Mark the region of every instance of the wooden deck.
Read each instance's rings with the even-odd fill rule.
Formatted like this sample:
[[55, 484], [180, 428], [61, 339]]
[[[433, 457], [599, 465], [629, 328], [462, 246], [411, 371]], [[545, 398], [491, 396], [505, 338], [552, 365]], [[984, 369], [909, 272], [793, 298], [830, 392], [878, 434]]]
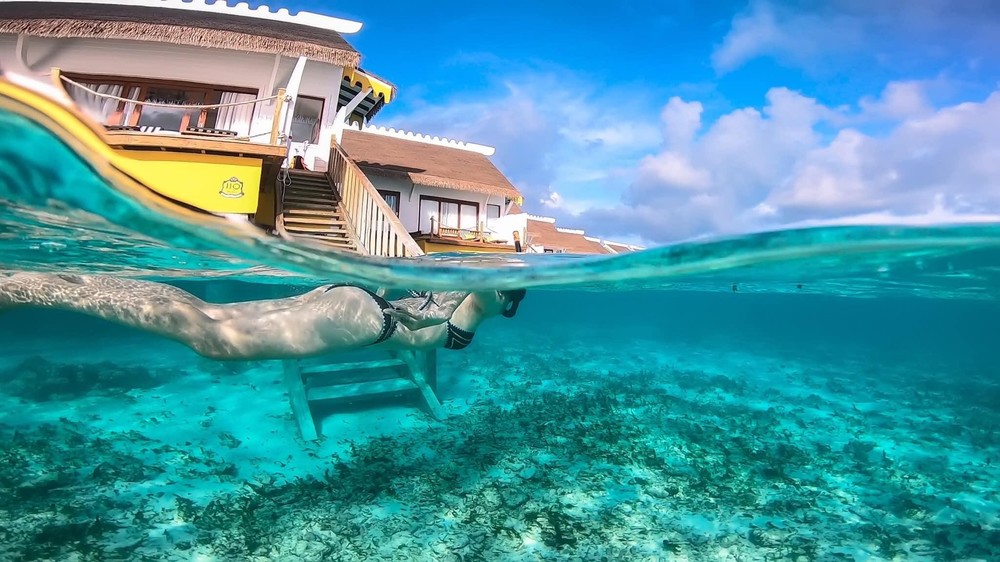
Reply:
[[458, 237], [442, 236], [436, 236], [428, 234], [414, 234], [413, 238], [425, 253], [448, 252], [506, 253], [513, 253], [516, 248], [505, 243], [487, 242], [472, 240], [466, 240]]
[[286, 146], [261, 144], [244, 141], [194, 135], [167, 135], [148, 133], [107, 131], [106, 136], [107, 143], [114, 148], [128, 149], [197, 152], [245, 157], [257, 157], [265, 160], [284, 159], [287, 154]]

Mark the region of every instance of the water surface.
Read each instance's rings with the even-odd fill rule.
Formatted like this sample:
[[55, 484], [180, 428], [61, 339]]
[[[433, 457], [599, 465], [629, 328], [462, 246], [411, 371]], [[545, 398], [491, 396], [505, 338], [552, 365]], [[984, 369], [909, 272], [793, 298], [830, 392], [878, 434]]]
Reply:
[[412, 401], [390, 400], [321, 411], [321, 442], [299, 440], [284, 389], [280, 362], [212, 362], [179, 345], [78, 314], [21, 309], [0, 314], [0, 558], [27, 560], [473, 560], [991, 560], [1000, 557], [999, 438], [1000, 226], [991, 224], [923, 227], [876, 226], [791, 230], [688, 243], [610, 258], [562, 256], [434, 256], [416, 260], [367, 260], [273, 238], [233, 222], [153, 210], [96, 176], [85, 159], [19, 116], [0, 114], [0, 270], [99, 272], [164, 280], [215, 302], [286, 296], [335, 280], [395, 289], [530, 288], [516, 318], [489, 320], [466, 350], [438, 352], [438, 392], [449, 419], [438, 423]]

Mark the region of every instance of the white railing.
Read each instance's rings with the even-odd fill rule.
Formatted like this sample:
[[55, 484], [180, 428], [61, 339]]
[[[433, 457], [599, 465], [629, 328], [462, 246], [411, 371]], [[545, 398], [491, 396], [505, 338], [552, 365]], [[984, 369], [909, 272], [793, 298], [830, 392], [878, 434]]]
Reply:
[[334, 143], [331, 148], [327, 174], [333, 186], [339, 193], [345, 222], [355, 237], [360, 252], [375, 256], [390, 257], [411, 257], [425, 254], [406, 230], [402, 223], [361, 170], [347, 155], [340, 146]]

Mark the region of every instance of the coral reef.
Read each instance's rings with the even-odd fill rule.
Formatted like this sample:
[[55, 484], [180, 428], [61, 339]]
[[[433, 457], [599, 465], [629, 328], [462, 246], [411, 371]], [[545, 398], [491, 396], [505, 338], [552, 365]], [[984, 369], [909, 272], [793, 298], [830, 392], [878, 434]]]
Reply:
[[313, 453], [314, 474], [250, 469], [233, 460], [249, 448], [244, 438], [212, 423], [216, 410], [209, 408], [200, 427], [211, 435], [216, 448], [167, 446], [137, 429], [98, 433], [77, 420], [0, 430], [0, 549], [0, 556], [13, 559], [248, 560], [613, 560], [887, 560], [992, 559], [1000, 556], [1000, 529], [986, 505], [996, 506], [997, 444], [993, 432], [1000, 415], [989, 403], [966, 401], [967, 393], [988, 394], [997, 390], [990, 377], [966, 377], [960, 386], [917, 384], [921, 393], [903, 393], [900, 379], [934, 375], [883, 371], [878, 378], [835, 383], [843, 373], [776, 366], [764, 378], [745, 373], [724, 374], [674, 365], [644, 365], [627, 371], [586, 366], [587, 353], [578, 348], [563, 355], [523, 348], [517, 359], [491, 354], [475, 359], [491, 386], [449, 420], [363, 439], [342, 439], [343, 449], [329, 454]]

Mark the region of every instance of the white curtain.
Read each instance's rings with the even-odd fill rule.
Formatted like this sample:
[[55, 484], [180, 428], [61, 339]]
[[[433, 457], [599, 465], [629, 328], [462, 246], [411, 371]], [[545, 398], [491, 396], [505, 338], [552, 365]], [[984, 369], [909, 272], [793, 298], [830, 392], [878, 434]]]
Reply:
[[421, 199], [419, 206], [419, 219], [418, 230], [423, 233], [432, 233], [432, 226], [436, 227], [438, 219], [437, 215], [438, 205], [437, 201]]
[[460, 224], [461, 228], [469, 230], [478, 230], [478, 223], [477, 225], [478, 218], [477, 207], [470, 205], [461, 205], [461, 217]]
[[[134, 112], [136, 108], [136, 104], [132, 103], [127, 103], [124, 108], [122, 120], [120, 124], [123, 125], [128, 125], [131, 121]], [[132, 87], [127, 98], [131, 100], [138, 100], [140, 93], [140, 87]]]
[[[85, 90], [74, 88], [77, 93], [74, 98], [88, 115], [103, 124], [110, 124], [109, 121], [119, 106], [120, 100], [103, 97]], [[123, 89], [122, 85], [106, 84], [85, 83], [82, 85], [99, 94], [121, 97]]]
[[453, 203], [441, 202], [441, 225], [446, 227], [459, 228], [459, 204]]
[[[240, 136], [250, 136], [250, 128], [253, 118], [255, 103], [244, 103], [240, 105], [223, 107], [218, 109], [215, 129], [234, 131]], [[253, 94], [230, 92], [222, 92], [220, 103], [250, 102], [257, 97]]]

